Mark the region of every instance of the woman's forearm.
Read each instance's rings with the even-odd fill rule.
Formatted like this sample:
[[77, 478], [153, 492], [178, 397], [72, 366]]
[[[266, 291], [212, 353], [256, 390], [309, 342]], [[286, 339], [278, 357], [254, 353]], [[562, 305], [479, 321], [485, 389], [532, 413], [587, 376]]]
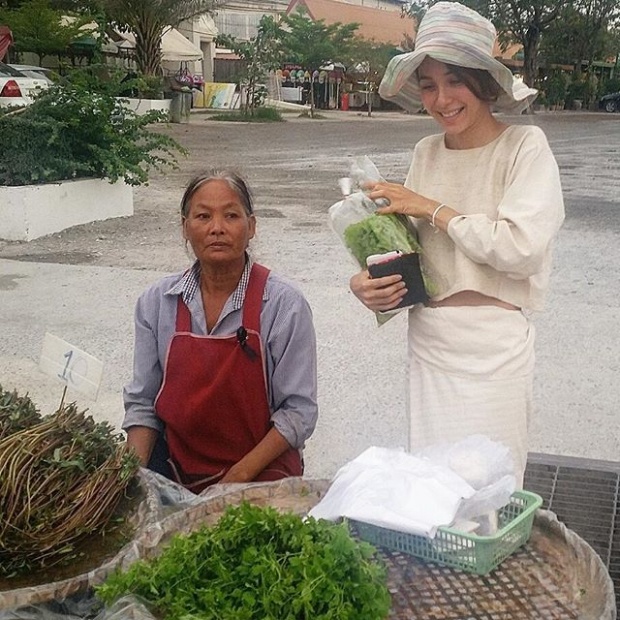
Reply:
[[158, 431], [149, 427], [139, 426], [132, 426], [127, 431], [127, 442], [128, 446], [132, 447], [138, 456], [142, 467], [146, 467], [148, 463], [159, 433]]
[[253, 480], [257, 476], [275, 459], [291, 447], [287, 441], [278, 430], [273, 427], [261, 441], [237, 463], [229, 469], [226, 475], [222, 478], [221, 482], [225, 483], [230, 482], [248, 482]]

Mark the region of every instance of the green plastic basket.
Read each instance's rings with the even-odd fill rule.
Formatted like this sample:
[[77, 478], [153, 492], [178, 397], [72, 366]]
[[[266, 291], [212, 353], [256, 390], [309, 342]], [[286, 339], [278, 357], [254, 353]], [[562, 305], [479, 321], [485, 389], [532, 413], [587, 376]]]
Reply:
[[361, 539], [380, 547], [409, 554], [423, 559], [427, 561], [454, 567], [470, 573], [485, 575], [498, 566], [529, 539], [536, 510], [542, 505], [542, 498], [536, 494], [525, 491], [517, 491], [512, 494], [510, 502], [498, 511], [499, 528], [496, 534], [491, 536], [482, 536], [460, 532], [449, 527], [439, 527], [433, 539], [383, 528], [358, 521], [350, 520]]

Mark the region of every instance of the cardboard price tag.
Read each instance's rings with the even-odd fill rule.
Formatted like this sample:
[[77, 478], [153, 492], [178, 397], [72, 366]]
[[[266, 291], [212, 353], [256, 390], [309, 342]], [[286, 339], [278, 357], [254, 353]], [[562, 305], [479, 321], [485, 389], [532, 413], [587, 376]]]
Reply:
[[64, 383], [66, 387], [77, 391], [91, 399], [96, 400], [103, 373], [103, 362], [63, 340], [47, 332], [44, 339], [39, 367], [45, 373]]

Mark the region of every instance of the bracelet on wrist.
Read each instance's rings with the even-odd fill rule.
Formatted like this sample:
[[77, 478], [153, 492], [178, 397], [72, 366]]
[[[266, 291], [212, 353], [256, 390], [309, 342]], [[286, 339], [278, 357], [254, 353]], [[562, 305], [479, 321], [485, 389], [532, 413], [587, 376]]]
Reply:
[[447, 207], [447, 205], [443, 203], [442, 203], [437, 206], [433, 212], [431, 217], [430, 222], [431, 227], [436, 228], [436, 222], [435, 224], [436, 217], [439, 212], [442, 208]]

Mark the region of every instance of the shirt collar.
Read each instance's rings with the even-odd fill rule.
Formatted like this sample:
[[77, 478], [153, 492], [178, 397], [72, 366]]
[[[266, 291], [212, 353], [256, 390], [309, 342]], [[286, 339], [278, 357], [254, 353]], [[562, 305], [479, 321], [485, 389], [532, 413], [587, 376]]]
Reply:
[[[181, 295], [183, 300], [187, 306], [200, 290], [200, 282], [201, 266], [197, 259], [193, 264], [184, 274], [179, 281], [166, 292], [167, 295]], [[231, 297], [231, 302], [234, 310], [240, 309], [243, 304], [253, 262], [246, 252], [246, 259], [245, 266], [238, 285]], [[266, 291], [263, 298], [266, 299]]]

